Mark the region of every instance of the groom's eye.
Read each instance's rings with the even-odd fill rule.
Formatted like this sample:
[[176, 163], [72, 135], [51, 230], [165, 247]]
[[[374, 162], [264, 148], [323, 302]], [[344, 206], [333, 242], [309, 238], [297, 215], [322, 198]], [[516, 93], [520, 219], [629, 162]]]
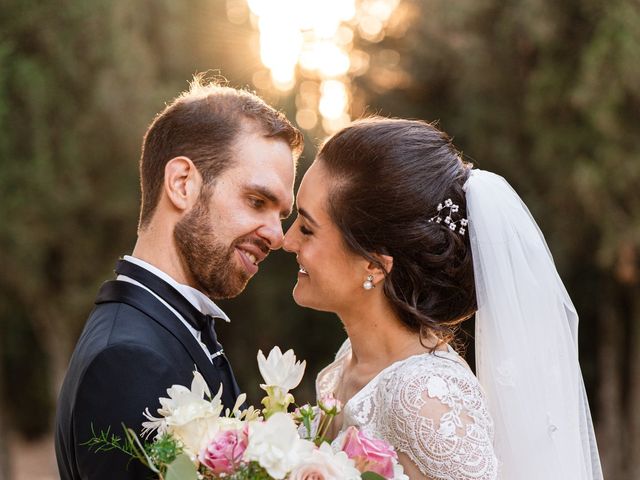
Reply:
[[303, 225], [300, 228], [301, 233], [304, 235], [312, 235], [313, 232]]
[[249, 202], [252, 207], [258, 209], [262, 208], [265, 204], [265, 201], [261, 199], [254, 197], [249, 197]]

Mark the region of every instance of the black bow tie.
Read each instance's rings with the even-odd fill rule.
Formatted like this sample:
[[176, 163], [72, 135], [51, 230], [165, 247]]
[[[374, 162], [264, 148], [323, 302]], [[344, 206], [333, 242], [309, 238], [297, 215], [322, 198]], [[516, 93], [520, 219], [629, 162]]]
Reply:
[[128, 261], [121, 259], [116, 264], [115, 272], [128, 277], [139, 282], [161, 298], [175, 310], [195, 329], [201, 332], [202, 342], [207, 346], [215, 365], [219, 357], [223, 356], [223, 349], [217, 339], [214, 327], [215, 325], [215, 317], [201, 312], [178, 291], [171, 285], [156, 275], [146, 269]]

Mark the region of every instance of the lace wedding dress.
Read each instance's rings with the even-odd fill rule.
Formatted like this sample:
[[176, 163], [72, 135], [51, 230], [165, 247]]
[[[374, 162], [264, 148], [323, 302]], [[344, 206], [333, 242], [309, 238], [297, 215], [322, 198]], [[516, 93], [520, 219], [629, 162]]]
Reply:
[[[493, 448], [493, 425], [485, 403], [483, 392], [476, 378], [465, 363], [453, 350], [419, 354], [394, 363], [383, 370], [345, 404], [342, 413], [342, 431], [352, 425], [393, 445], [398, 453], [404, 453], [419, 469], [423, 474], [435, 480], [463, 480], [470, 479], [493, 480], [497, 478], [497, 461]], [[343, 366], [350, 356], [351, 346], [348, 339], [340, 349], [334, 362], [321, 371], [316, 380], [317, 396], [335, 392], [343, 372]]]

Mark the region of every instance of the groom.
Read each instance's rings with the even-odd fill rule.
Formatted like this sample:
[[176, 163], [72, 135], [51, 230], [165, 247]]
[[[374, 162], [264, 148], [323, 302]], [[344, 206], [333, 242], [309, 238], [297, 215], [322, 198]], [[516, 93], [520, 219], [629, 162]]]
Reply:
[[142, 200], [138, 236], [132, 255], [123, 257], [116, 266], [117, 279], [104, 283], [74, 352], [59, 397], [56, 419], [56, 453], [61, 479], [146, 479], [153, 473], [119, 452], [92, 452], [82, 443], [108, 428], [122, 438], [121, 423], [140, 432], [145, 407], [154, 413], [167, 388], [174, 384], [190, 386], [194, 367], [203, 375], [214, 395], [222, 385], [224, 407], [232, 408], [240, 391], [213, 327], [214, 320], [230, 321], [212, 299], [236, 297], [258, 270], [258, 264], [273, 250], [282, 247], [283, 235], [281, 220], [292, 211], [295, 161], [302, 148], [302, 135], [284, 116], [248, 92], [201, 82], [196, 78], [189, 89], [173, 101], [155, 119], [145, 134], [140, 165]]

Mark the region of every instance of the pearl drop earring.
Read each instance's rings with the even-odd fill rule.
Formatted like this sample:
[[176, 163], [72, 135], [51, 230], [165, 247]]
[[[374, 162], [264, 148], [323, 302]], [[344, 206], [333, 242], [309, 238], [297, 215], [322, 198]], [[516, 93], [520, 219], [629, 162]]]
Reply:
[[367, 279], [363, 284], [363, 288], [366, 290], [370, 290], [374, 288], [375, 286], [373, 283], [373, 279], [374, 279], [373, 275], [368, 275]]

